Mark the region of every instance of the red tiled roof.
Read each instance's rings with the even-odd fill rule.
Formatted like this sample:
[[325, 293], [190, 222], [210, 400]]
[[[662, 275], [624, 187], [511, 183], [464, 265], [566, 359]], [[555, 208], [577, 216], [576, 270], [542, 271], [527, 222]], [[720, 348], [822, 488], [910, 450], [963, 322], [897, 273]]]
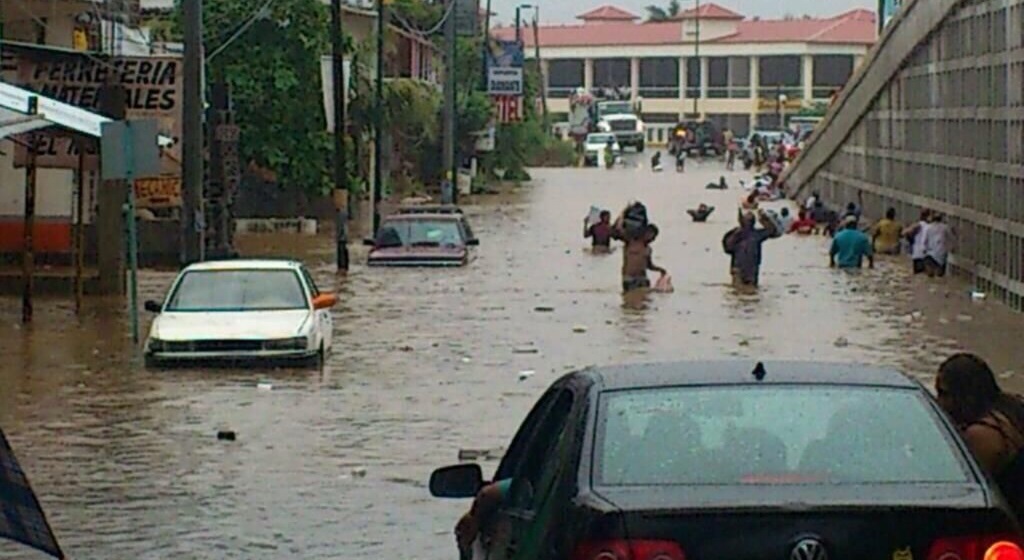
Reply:
[[700, 9], [692, 8], [682, 11], [675, 19], [693, 19], [699, 16], [702, 19], [713, 19], [740, 20], [745, 19], [743, 15], [723, 7], [714, 3], [701, 4]]
[[[736, 33], [705, 42], [709, 43], [810, 43], [871, 45], [877, 40], [877, 31], [874, 14], [867, 10], [854, 10], [831, 18], [812, 18], [785, 20], [750, 20], [736, 21]], [[677, 21], [663, 22], [637, 23], [630, 21], [610, 21], [598, 26], [584, 24], [553, 26], [542, 26], [539, 30], [541, 46], [553, 47], [596, 46], [631, 46], [677, 44], [684, 44], [681, 23]], [[514, 28], [497, 28], [492, 32], [495, 37], [508, 40], [514, 39]], [[533, 34], [527, 32], [524, 36], [527, 45], [533, 46]]]
[[577, 16], [577, 18], [586, 21], [632, 21], [640, 19], [637, 15], [612, 5], [604, 5], [592, 10], [584, 13]]

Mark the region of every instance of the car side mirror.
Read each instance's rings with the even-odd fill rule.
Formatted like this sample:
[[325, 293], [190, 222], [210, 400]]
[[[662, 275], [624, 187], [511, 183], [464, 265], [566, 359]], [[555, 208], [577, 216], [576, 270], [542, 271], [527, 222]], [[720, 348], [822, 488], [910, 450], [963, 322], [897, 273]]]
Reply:
[[480, 242], [478, 238], [467, 239], [466, 244], [468, 246], [480, 246]]
[[374, 247], [376, 246], [376, 242], [374, 239], [370, 238], [367, 238], [363, 239], [363, 245], [366, 246], [370, 247]]
[[429, 484], [430, 492], [434, 497], [443, 498], [474, 498], [484, 486], [484, 482], [481, 467], [476, 464], [463, 464], [439, 469], [432, 473]]
[[162, 312], [162, 306], [159, 302], [152, 300], [148, 300], [144, 302], [144, 307], [145, 311], [158, 314]]
[[322, 293], [313, 299], [313, 306], [315, 310], [329, 309], [334, 307], [337, 303], [337, 297], [335, 294], [327, 293]]

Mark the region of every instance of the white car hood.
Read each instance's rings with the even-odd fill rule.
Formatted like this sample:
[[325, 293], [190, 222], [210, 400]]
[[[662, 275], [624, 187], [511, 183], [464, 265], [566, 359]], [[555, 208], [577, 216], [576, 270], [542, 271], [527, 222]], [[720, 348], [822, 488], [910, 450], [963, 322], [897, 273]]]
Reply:
[[313, 320], [310, 310], [287, 310], [283, 311], [216, 312], [166, 312], [157, 317], [151, 330], [151, 337], [167, 341], [213, 340], [256, 340], [290, 338], [301, 335]]

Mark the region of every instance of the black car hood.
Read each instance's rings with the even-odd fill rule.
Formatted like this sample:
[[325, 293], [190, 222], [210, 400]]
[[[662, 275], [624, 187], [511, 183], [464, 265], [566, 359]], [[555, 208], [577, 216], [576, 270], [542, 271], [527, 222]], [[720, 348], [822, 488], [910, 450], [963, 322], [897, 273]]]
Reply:
[[888, 508], [978, 508], [990, 505], [990, 497], [981, 485], [973, 483], [959, 484], [876, 484], [854, 485], [747, 485], [725, 486], [714, 485], [696, 486], [666, 486], [600, 487], [593, 489], [595, 493], [623, 512], [647, 510], [725, 510], [770, 509], [796, 512], [813, 509]]

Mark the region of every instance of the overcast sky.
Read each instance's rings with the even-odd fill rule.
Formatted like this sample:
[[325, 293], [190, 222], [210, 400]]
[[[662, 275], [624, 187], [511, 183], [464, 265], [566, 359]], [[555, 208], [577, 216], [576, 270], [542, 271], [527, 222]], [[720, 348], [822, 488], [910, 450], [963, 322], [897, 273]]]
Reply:
[[[644, 7], [653, 3], [663, 5], [667, 4], [669, 0], [554, 0], [492, 0], [492, 9], [498, 14], [496, 21], [505, 24], [510, 24], [514, 19], [514, 7], [523, 3], [532, 4], [539, 4], [541, 8], [542, 23], [574, 23], [576, 15], [601, 5], [610, 4], [628, 9], [642, 16], [646, 13]], [[786, 13], [817, 15], [834, 15], [853, 8], [876, 9], [878, 3], [874, 0], [787, 0], [783, 2], [768, 0], [715, 0], [718, 4], [749, 16], [780, 17]], [[683, 7], [694, 6], [694, 0], [682, 0]], [[481, 6], [485, 5], [486, 0], [481, 0]]]

